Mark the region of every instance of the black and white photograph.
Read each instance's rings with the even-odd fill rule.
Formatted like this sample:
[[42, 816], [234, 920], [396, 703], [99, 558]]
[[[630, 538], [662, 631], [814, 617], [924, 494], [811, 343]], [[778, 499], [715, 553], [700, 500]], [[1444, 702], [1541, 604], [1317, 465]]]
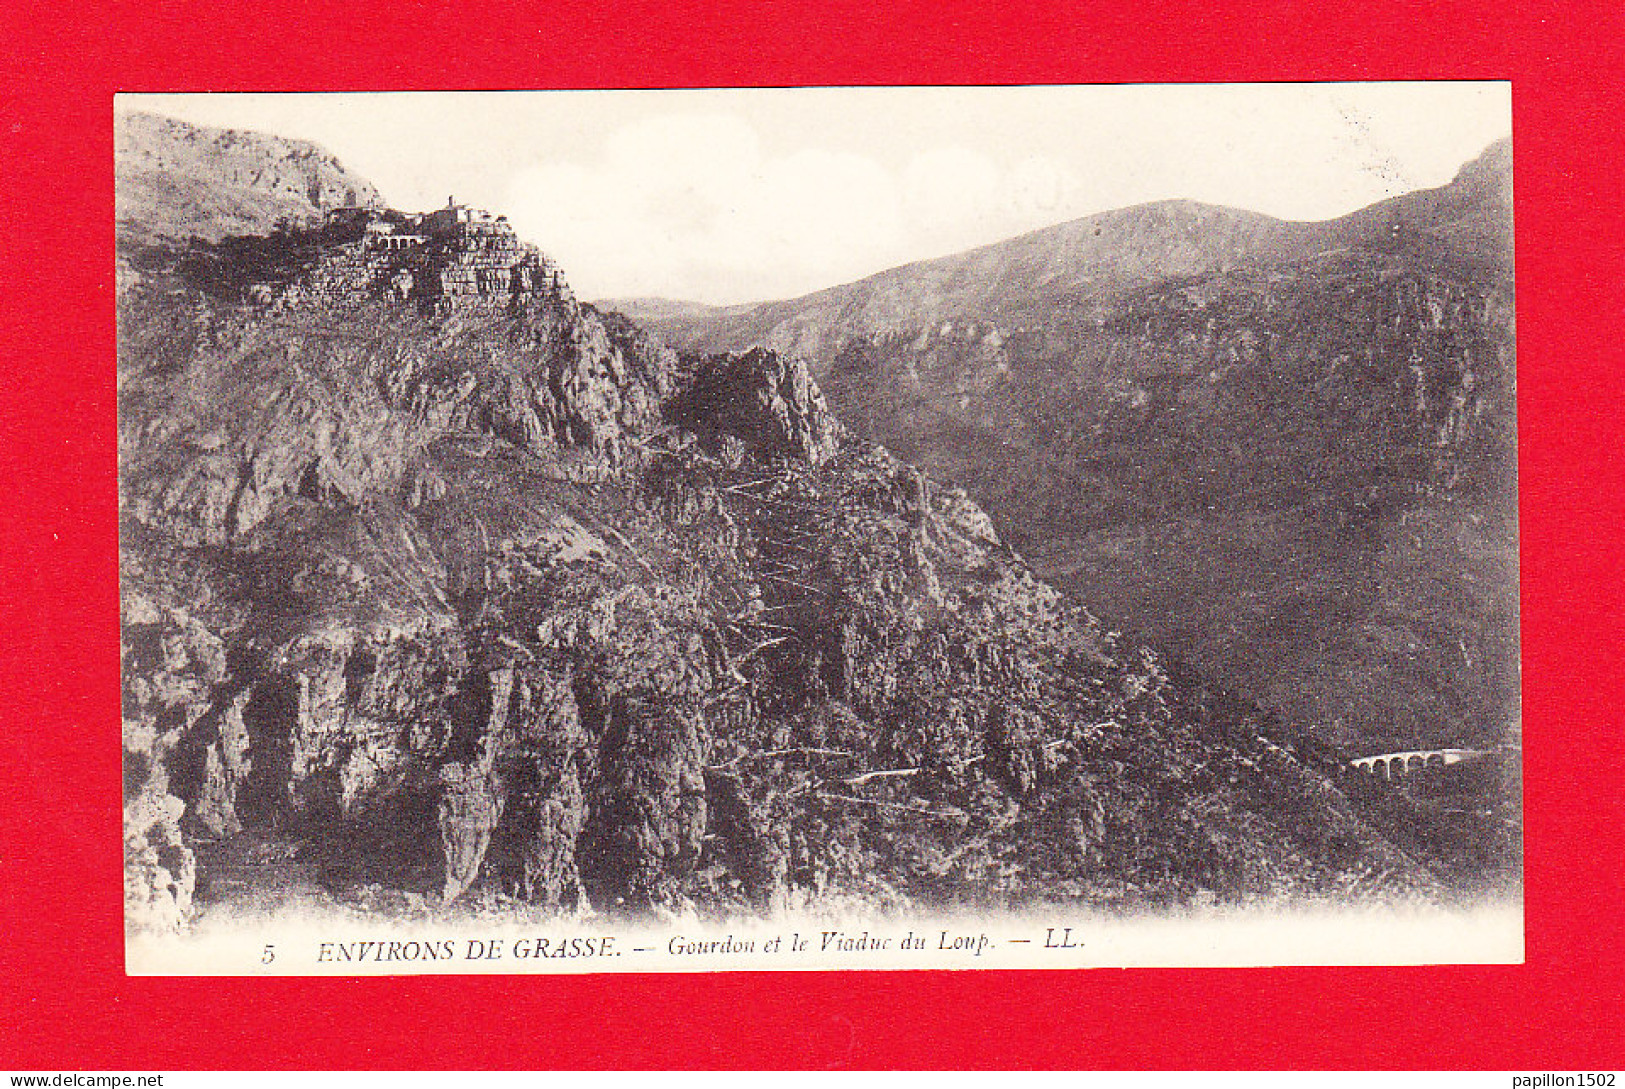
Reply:
[[1507, 82], [1438, 82], [117, 95], [114, 112], [126, 968], [136, 974], [575, 972], [1522, 962], [1523, 954], [1518, 492], [1511, 95]]

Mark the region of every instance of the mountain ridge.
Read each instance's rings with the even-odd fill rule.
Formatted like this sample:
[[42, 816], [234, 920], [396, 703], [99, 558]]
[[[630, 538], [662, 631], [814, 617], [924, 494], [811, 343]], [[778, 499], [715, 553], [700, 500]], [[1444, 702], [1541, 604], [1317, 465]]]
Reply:
[[[852, 309], [869, 310], [869, 303], [854, 301], [866, 292], [877, 294], [911, 278], [943, 285], [965, 280], [992, 286], [1026, 271], [1028, 295], [1062, 277], [1061, 289], [1091, 288], [1108, 292], [1167, 277], [1224, 269], [1236, 264], [1304, 259], [1330, 249], [1392, 242], [1395, 229], [1437, 217], [1435, 209], [1465, 191], [1510, 208], [1511, 138], [1495, 141], [1444, 186], [1405, 193], [1330, 220], [1293, 221], [1243, 209], [1175, 197], [1096, 213], [944, 256], [911, 262], [790, 299], [722, 306], [668, 299], [603, 299], [600, 304], [649, 325], [680, 350], [739, 350], [754, 342], [806, 355], [818, 371], [834, 346], [802, 342], [782, 327], [791, 311], [816, 308], [846, 318]], [[1019, 319], [1028, 302], [997, 304], [997, 298], [921, 299], [894, 320], [929, 320], [934, 314], [920, 311], [920, 302], [953, 309], [956, 316], [990, 320]], [[1495, 237], [1485, 271], [1511, 271], [1510, 233]], [[1221, 235], [1182, 247], [1177, 235], [1208, 228], [1217, 221]], [[1112, 275], [1102, 284], [1091, 284], [1084, 275], [1109, 269]], [[1057, 269], [1050, 278], [1033, 275], [1036, 266]], [[874, 313], [866, 313], [868, 332], [881, 326]], [[1123, 260], [1126, 246], [1151, 244]], [[735, 323], [738, 329], [715, 329], [719, 322]], [[1461, 242], [1449, 233], [1444, 242]], [[837, 326], [852, 333], [857, 326]]]

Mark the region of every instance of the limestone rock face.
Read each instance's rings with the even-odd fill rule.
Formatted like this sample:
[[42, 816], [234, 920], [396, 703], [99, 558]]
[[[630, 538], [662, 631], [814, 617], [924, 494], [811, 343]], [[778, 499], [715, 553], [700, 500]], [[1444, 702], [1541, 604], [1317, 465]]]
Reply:
[[738, 356], [720, 357], [703, 368], [675, 410], [678, 419], [717, 447], [730, 437], [763, 454], [794, 457], [817, 465], [834, 455], [843, 431], [802, 361], [761, 349]]
[[380, 298], [361, 282], [334, 284], [332, 262], [347, 261], [343, 247], [283, 290], [271, 312], [212, 299], [179, 321], [163, 280], [146, 282], [128, 295], [122, 358], [152, 360], [189, 351], [186, 387], [166, 384], [160, 374], [130, 374], [128, 403], [143, 422], [124, 473], [126, 509], [139, 522], [191, 544], [222, 544], [250, 533], [277, 510], [304, 499], [357, 510], [371, 493], [436, 487], [424, 466], [430, 445], [449, 434], [481, 433], [530, 451], [567, 474], [601, 478], [636, 453], [629, 440], [654, 426], [676, 378], [677, 357], [648, 338], [621, 328], [612, 332], [598, 314], [560, 293], [456, 296], [455, 306], [436, 295], [431, 313]]
[[180, 830], [180, 819], [185, 807], [181, 800], [165, 792], [159, 783], [140, 790], [124, 807], [125, 902], [126, 926], [139, 931], [178, 932], [190, 925], [196, 877], [196, 861]]
[[168, 931], [183, 929], [191, 921], [197, 861], [183, 827], [188, 805], [178, 794], [194, 793], [211, 819], [230, 827], [229, 789], [219, 768], [213, 781], [198, 775], [199, 742], [218, 758], [221, 731], [208, 714], [214, 696], [228, 676], [224, 646], [214, 634], [180, 610], [161, 606], [140, 593], [127, 593], [124, 601], [123, 654], [127, 678], [124, 703], [124, 828], [126, 917], [132, 927]]
[[637, 912], [659, 909], [676, 910], [690, 906], [684, 891], [698, 862], [707, 825], [707, 805], [703, 769], [710, 744], [698, 706], [673, 705], [653, 691], [616, 695], [608, 709], [600, 782], [584, 832], [583, 849], [590, 861], [588, 893], [599, 908]]
[[444, 786], [439, 805], [439, 822], [445, 865], [442, 899], [448, 902], [456, 899], [476, 879], [503, 811], [503, 798], [499, 783], [488, 769], [449, 762], [440, 769], [440, 777]]

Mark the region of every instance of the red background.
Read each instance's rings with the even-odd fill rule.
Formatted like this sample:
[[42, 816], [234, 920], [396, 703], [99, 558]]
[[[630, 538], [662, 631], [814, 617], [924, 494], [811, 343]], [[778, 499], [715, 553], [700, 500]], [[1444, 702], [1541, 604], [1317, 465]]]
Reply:
[[[1621, 729], [1621, 348], [1625, 340], [1619, 142], [1625, 23], [1619, 3], [1587, 0], [1540, 17], [1516, 3], [1249, 2], [961, 3], [625, 2], [603, 11], [569, 0], [530, 5], [392, 3], [96, 3], [33, 11], [15, 0], [1, 14], [0, 171], [0, 855], [1, 1067], [157, 1069], [293, 1067], [813, 1066], [1617, 1068], [1621, 1063]], [[639, 976], [585, 978], [129, 979], [122, 972], [110, 94], [117, 90], [313, 90], [863, 83], [1110, 82], [1508, 77], [1513, 80], [1517, 200], [1527, 819], [1527, 964], [1517, 967]]]

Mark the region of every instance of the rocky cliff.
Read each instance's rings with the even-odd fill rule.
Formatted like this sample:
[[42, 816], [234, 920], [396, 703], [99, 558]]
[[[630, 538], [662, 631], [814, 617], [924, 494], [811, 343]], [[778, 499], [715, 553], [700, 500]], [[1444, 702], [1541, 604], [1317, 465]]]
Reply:
[[[839, 426], [804, 363], [770, 353], [679, 358], [625, 320], [577, 303], [566, 287], [532, 250], [474, 232], [387, 254], [326, 228], [179, 246], [125, 244], [119, 335], [127, 899], [132, 926], [182, 928], [199, 912], [320, 907], [407, 913], [525, 906], [526, 910], [743, 915], [790, 909], [996, 908], [1056, 901], [1125, 908], [1207, 901], [1436, 896], [1449, 870], [1416, 821], [1336, 774], [1336, 760], [1277, 736], [1257, 706], [1171, 674], [1156, 652], [1113, 633], [1034, 576], [975, 503]], [[453, 291], [455, 269], [485, 270]]]

